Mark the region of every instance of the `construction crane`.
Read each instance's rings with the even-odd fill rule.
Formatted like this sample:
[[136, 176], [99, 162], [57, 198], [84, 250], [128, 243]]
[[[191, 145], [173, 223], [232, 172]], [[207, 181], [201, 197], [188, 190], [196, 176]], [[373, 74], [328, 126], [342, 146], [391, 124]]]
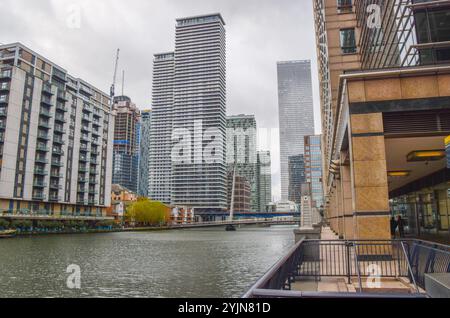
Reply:
[[117, 49], [117, 53], [116, 58], [114, 71], [113, 82], [111, 87], [110, 94], [110, 95], [112, 101], [115, 96], [115, 89], [117, 77], [117, 73], [119, 58], [120, 49]]

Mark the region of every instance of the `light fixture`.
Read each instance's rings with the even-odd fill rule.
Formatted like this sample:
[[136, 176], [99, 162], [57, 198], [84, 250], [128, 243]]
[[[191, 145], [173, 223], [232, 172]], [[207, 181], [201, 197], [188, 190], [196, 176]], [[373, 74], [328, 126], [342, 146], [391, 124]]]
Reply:
[[389, 177], [408, 177], [410, 175], [411, 171], [407, 171], [404, 170], [400, 171], [389, 171], [388, 174]]
[[446, 154], [444, 150], [422, 150], [418, 151], [414, 151], [408, 154], [407, 159], [408, 162], [412, 162], [431, 161], [437, 161], [442, 159], [446, 157]]

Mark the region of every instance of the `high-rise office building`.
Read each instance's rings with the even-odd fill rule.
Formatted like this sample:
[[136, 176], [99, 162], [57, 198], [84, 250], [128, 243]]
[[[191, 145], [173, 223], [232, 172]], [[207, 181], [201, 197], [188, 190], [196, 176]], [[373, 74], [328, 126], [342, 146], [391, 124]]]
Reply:
[[450, 43], [450, 2], [433, 0], [426, 1], [342, 0], [338, 1], [314, 0], [314, 6], [321, 99], [322, 127], [323, 176], [325, 197], [325, 212], [334, 231], [346, 239], [391, 239], [390, 217], [400, 214], [408, 225], [407, 230], [414, 236], [438, 237], [441, 241], [449, 238], [450, 202], [448, 197], [450, 173], [445, 160], [445, 137], [450, 134], [450, 88]]
[[314, 121], [311, 74], [311, 64], [308, 59], [307, 61], [296, 61], [278, 62], [278, 87], [279, 109], [280, 145], [281, 179], [281, 192], [282, 200], [287, 200], [289, 196], [289, 157], [303, 154], [304, 150], [304, 136], [314, 134]]
[[297, 155], [295, 156], [291, 156], [288, 158], [289, 176], [289, 181], [288, 200], [294, 202], [300, 206], [302, 197], [301, 188], [302, 184], [306, 182], [305, 169], [305, 159], [304, 155]]
[[140, 111], [128, 96], [119, 96], [114, 98], [113, 108], [116, 112], [114, 136], [113, 165], [113, 184], [118, 184], [137, 194], [138, 186], [139, 156], [139, 123]]
[[152, 98], [152, 128], [150, 132], [149, 174], [149, 195], [151, 199], [160, 201], [166, 204], [171, 204], [172, 176], [172, 162], [171, 158], [172, 144], [172, 121], [173, 99], [174, 63], [174, 52], [154, 54]]
[[152, 114], [152, 110], [144, 110], [141, 111], [139, 147], [139, 167], [138, 184], [138, 188], [137, 195], [144, 197], [149, 197], [149, 165], [150, 143], [151, 122]]
[[270, 151], [257, 151], [257, 167], [256, 171], [257, 181], [257, 190], [258, 198], [257, 196], [258, 208], [257, 212], [268, 212], [268, 206], [272, 201], [272, 191], [271, 156]]
[[21, 44], [0, 45], [0, 209], [4, 211], [44, 214], [56, 217], [63, 216], [106, 216], [106, 208], [111, 205], [112, 157], [114, 122], [114, 113], [111, 109], [109, 96], [86, 82], [69, 75], [66, 70]]
[[257, 161], [256, 138], [256, 120], [254, 115], [237, 115], [227, 117], [227, 159], [228, 171], [234, 171], [236, 168], [236, 174], [246, 178], [250, 185], [251, 191], [251, 211], [259, 211], [258, 201], [256, 169]]
[[321, 208], [323, 205], [322, 164], [323, 166], [322, 158], [321, 139], [321, 135], [316, 135], [312, 136], [305, 136], [305, 153], [304, 157], [305, 163], [305, 176], [306, 180], [305, 182], [310, 184], [312, 203], [313, 207]]

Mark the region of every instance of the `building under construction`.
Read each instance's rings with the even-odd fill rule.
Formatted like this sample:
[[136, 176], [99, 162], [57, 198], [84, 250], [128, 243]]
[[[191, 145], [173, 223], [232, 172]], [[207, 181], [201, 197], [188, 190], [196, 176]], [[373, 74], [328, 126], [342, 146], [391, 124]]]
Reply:
[[139, 141], [138, 143], [139, 128], [140, 112], [136, 106], [128, 96], [119, 96], [114, 98], [114, 103], [113, 107], [117, 114], [115, 121], [114, 143], [113, 160], [113, 184], [118, 184], [126, 188], [137, 194], [138, 184], [139, 158]]

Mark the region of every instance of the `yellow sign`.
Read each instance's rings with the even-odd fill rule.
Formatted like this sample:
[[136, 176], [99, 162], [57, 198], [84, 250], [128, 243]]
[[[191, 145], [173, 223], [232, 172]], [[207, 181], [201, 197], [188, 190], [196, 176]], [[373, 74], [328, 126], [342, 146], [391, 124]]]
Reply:
[[448, 146], [450, 145], [450, 136], [449, 136], [445, 138], [445, 145]]

